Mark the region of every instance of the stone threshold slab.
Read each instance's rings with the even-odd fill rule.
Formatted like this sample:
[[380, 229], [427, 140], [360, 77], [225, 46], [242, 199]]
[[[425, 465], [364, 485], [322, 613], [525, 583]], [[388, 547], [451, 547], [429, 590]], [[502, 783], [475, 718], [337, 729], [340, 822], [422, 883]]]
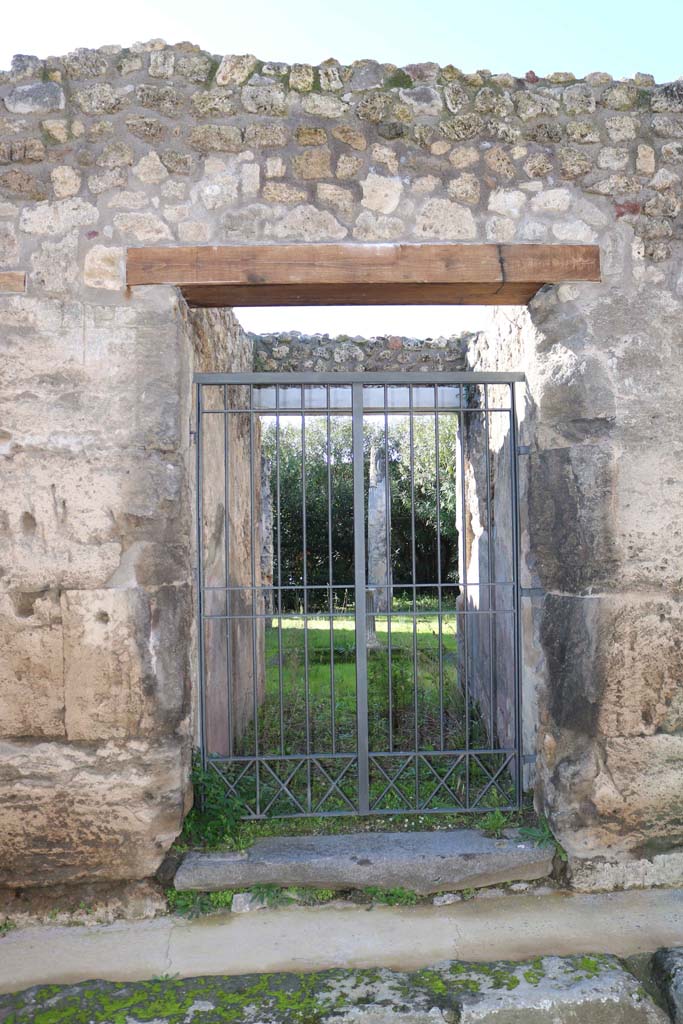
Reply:
[[175, 889], [206, 891], [247, 888], [259, 884], [337, 889], [361, 889], [371, 886], [386, 888], [400, 887], [425, 895], [447, 890], [482, 887], [508, 882], [537, 880], [548, 876], [552, 870], [553, 848], [509, 838], [497, 839], [487, 837], [476, 829], [404, 833], [367, 833], [321, 836], [276, 837], [259, 840], [246, 852], [191, 852], [186, 854], [175, 876]]
[[683, 945], [683, 890], [652, 890], [598, 894], [511, 895], [493, 898], [475, 898], [445, 907], [363, 907], [340, 903], [314, 907], [286, 907], [239, 915], [224, 913], [189, 920], [173, 916], [135, 922], [124, 921], [87, 927], [35, 926], [18, 929], [0, 939], [0, 993], [15, 992], [36, 984], [77, 983], [96, 978], [113, 981], [145, 980], [161, 976], [191, 977], [276, 972], [310, 972], [338, 968], [380, 968], [416, 970], [441, 961], [455, 959], [484, 963], [499, 959], [521, 961], [539, 956], [602, 953], [622, 957]]

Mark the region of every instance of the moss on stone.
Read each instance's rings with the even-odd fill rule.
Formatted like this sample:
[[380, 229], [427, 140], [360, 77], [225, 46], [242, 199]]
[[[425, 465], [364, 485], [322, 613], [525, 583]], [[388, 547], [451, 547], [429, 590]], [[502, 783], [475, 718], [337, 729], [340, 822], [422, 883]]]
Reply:
[[394, 89], [401, 88], [408, 89], [413, 87], [413, 80], [403, 69], [398, 69], [385, 79], [384, 86], [387, 89]]

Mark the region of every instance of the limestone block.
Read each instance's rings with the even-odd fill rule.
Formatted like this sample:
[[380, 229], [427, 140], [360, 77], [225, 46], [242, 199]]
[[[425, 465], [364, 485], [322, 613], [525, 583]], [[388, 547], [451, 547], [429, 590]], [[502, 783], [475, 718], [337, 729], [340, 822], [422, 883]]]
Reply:
[[181, 103], [180, 97], [175, 89], [171, 86], [159, 86], [147, 84], [137, 86], [135, 93], [136, 100], [141, 106], [157, 110], [166, 116], [171, 117], [176, 115]]
[[604, 106], [610, 109], [625, 110], [633, 108], [636, 104], [638, 99], [638, 90], [634, 85], [623, 82], [619, 82], [605, 90], [602, 97], [602, 102]]
[[655, 158], [655, 152], [653, 148], [647, 145], [638, 145], [637, 152], [636, 166], [637, 172], [641, 174], [654, 175], [656, 165]]
[[14, 263], [18, 256], [18, 246], [16, 232], [14, 226], [8, 223], [0, 223], [0, 265], [10, 265]]
[[676, 81], [659, 87], [653, 93], [651, 99], [651, 110], [658, 112], [666, 112], [683, 113], [683, 87], [680, 81]]
[[78, 275], [78, 233], [74, 231], [57, 241], [44, 241], [31, 258], [31, 280], [49, 295], [65, 294], [74, 286]]
[[189, 683], [187, 638], [193, 617], [189, 588], [163, 587], [150, 594], [142, 589], [120, 589], [65, 591], [61, 599], [64, 639], [64, 687], [66, 736], [73, 742], [148, 736], [171, 736], [185, 715]]
[[162, 453], [138, 452], [61, 453], [41, 451], [38, 456], [32, 449], [16, 453], [3, 469], [3, 490], [0, 499], [0, 514], [6, 526], [0, 538], [0, 562], [5, 570], [5, 586], [24, 591], [36, 591], [53, 586], [87, 588], [103, 586], [120, 566], [123, 549], [138, 540], [174, 546], [187, 514], [183, 496], [184, 468]]
[[363, 192], [362, 205], [375, 212], [383, 214], [391, 214], [398, 206], [403, 188], [401, 179], [397, 177], [388, 177], [371, 172], [361, 183]]
[[89, 78], [105, 75], [108, 69], [108, 63], [105, 57], [97, 51], [85, 48], [79, 48], [64, 56], [64, 65], [68, 75], [72, 78]]
[[5, 97], [4, 102], [8, 111], [15, 114], [46, 113], [57, 110], [63, 110], [66, 104], [64, 90], [56, 82], [40, 82], [16, 87]]
[[147, 155], [141, 158], [133, 168], [134, 175], [141, 181], [147, 184], [158, 184], [164, 181], [168, 178], [168, 171], [155, 151], [150, 151]]
[[496, 146], [484, 154], [484, 160], [488, 169], [504, 180], [512, 180], [516, 174], [514, 165], [507, 153], [501, 146]]
[[161, 50], [150, 53], [149, 67], [148, 72], [150, 77], [168, 79], [172, 77], [175, 63], [175, 55], [170, 51]]
[[79, 172], [68, 166], [61, 166], [52, 170], [51, 177], [55, 194], [58, 199], [68, 198], [76, 195], [80, 189], [81, 183], [81, 176]]
[[509, 189], [496, 189], [491, 195], [489, 199], [488, 206], [489, 210], [507, 216], [517, 219], [521, 214], [526, 203], [527, 199], [525, 193], [519, 190]]
[[359, 173], [363, 167], [363, 160], [359, 157], [350, 154], [344, 153], [339, 158], [336, 167], [336, 177], [342, 180], [349, 180], [355, 178]]
[[242, 88], [241, 93], [242, 104], [245, 110], [251, 113], [262, 115], [284, 115], [287, 111], [287, 94], [281, 84], [263, 84], [247, 85]]
[[445, 85], [443, 90], [445, 103], [448, 109], [452, 113], [457, 113], [462, 107], [466, 106], [469, 100], [468, 94], [458, 82], [450, 82]]
[[256, 57], [252, 55], [227, 55], [222, 58], [220, 65], [216, 73], [216, 83], [219, 85], [239, 85], [246, 81], [250, 76], [258, 63]]
[[305, 112], [311, 115], [331, 119], [335, 119], [344, 115], [348, 108], [348, 104], [333, 96], [313, 93], [306, 96], [303, 100], [303, 108]]
[[125, 276], [124, 272], [125, 260], [125, 253], [123, 248], [103, 245], [95, 245], [86, 253], [83, 275], [83, 282], [88, 287], [114, 291], [119, 291], [125, 289]]
[[123, 239], [138, 242], [142, 244], [148, 244], [173, 238], [170, 229], [157, 215], [149, 213], [121, 213], [114, 216], [114, 226], [116, 230]]
[[[683, 581], [683, 532], [680, 519], [680, 509], [683, 502], [683, 484], [679, 471], [679, 454], [668, 447], [652, 445], [630, 448], [620, 461], [619, 485], [615, 506], [615, 532], [618, 544], [623, 554], [622, 580], [631, 587], [664, 588], [671, 592], [680, 591]], [[646, 633], [639, 638], [647, 645]]]
[[213, 63], [210, 57], [199, 54], [189, 54], [184, 56], [180, 56], [176, 59], [175, 66], [176, 73], [189, 79], [190, 81], [198, 83], [206, 82], [212, 70]]
[[337, 91], [343, 88], [344, 83], [342, 77], [341, 68], [335, 62], [325, 62], [319, 69], [319, 78], [321, 89], [326, 92]]
[[425, 85], [420, 85], [413, 88], [399, 90], [399, 94], [403, 102], [409, 106], [415, 116], [438, 116], [443, 108], [443, 102], [438, 90]]
[[267, 122], [253, 122], [248, 124], [245, 130], [245, 141], [248, 146], [259, 148], [277, 147], [286, 145], [288, 137], [287, 129], [280, 124]]
[[613, 520], [610, 514], [616, 482], [616, 463], [611, 451], [591, 446], [578, 446], [571, 448], [559, 448], [533, 453], [529, 456], [529, 540], [536, 572], [545, 590], [570, 593], [598, 586], [606, 580], [612, 580], [618, 563]]
[[552, 234], [561, 242], [576, 244], [580, 243], [587, 244], [594, 243], [597, 238], [595, 231], [588, 225], [582, 221], [577, 219], [573, 219], [552, 225]]
[[434, 198], [427, 201], [418, 215], [416, 222], [415, 232], [418, 237], [427, 238], [462, 240], [471, 240], [477, 238], [477, 226], [471, 211], [467, 208], [448, 200]]
[[563, 95], [564, 104], [568, 114], [573, 115], [588, 113], [592, 113], [596, 107], [596, 103], [593, 91], [589, 86], [579, 84], [570, 86], [564, 90]]
[[325, 183], [321, 183], [317, 185], [316, 194], [319, 201], [324, 204], [328, 204], [332, 206], [342, 214], [349, 217], [352, 216], [355, 206], [355, 198], [351, 190], [337, 185]]
[[608, 739], [604, 746], [604, 763], [594, 781], [592, 799], [598, 819], [593, 826], [589, 824], [579, 837], [585, 841], [587, 835], [595, 834], [595, 838], [605, 843], [611, 842], [616, 852], [638, 850], [645, 854], [675, 848], [683, 843], [683, 827], [680, 814], [680, 773], [683, 756], [683, 735], [659, 734], [655, 735]]
[[90, 175], [87, 182], [89, 191], [94, 195], [99, 195], [110, 190], [126, 188], [128, 181], [126, 171], [122, 168], [116, 168], [107, 170], [100, 174]]
[[96, 223], [99, 217], [99, 212], [95, 206], [80, 198], [76, 197], [43, 204], [32, 208], [25, 208], [22, 212], [19, 224], [21, 230], [29, 234], [61, 235], [76, 227], [88, 226]]
[[494, 216], [487, 219], [485, 227], [486, 240], [490, 242], [502, 243], [511, 242], [515, 236], [516, 228], [516, 223], [513, 219], [503, 216]]
[[480, 116], [472, 113], [460, 115], [440, 123], [440, 132], [448, 139], [455, 142], [462, 141], [473, 138], [481, 132], [483, 127], [483, 123]]
[[367, 210], [358, 216], [353, 232], [354, 237], [363, 241], [388, 241], [400, 239], [404, 231], [404, 225], [401, 218], [374, 214]]
[[364, 134], [357, 129], [349, 125], [339, 125], [332, 130], [332, 135], [337, 139], [355, 150], [364, 151], [367, 147], [367, 140]]
[[262, 191], [263, 199], [269, 202], [291, 204], [295, 204], [305, 202], [308, 197], [306, 192], [284, 182], [267, 182], [264, 186]]
[[271, 237], [277, 239], [297, 239], [308, 241], [340, 240], [348, 234], [348, 229], [339, 223], [329, 211], [320, 211], [310, 204], [297, 206], [285, 214], [283, 218], [270, 225], [266, 224], [266, 233]]
[[238, 152], [242, 144], [242, 135], [240, 129], [234, 126], [216, 125], [209, 124], [195, 127], [190, 134], [190, 143], [202, 153], [215, 152]]
[[58, 118], [50, 118], [41, 122], [41, 127], [44, 131], [53, 141], [64, 144], [68, 141], [69, 133], [69, 126], [66, 120]]
[[621, 737], [676, 733], [683, 730], [683, 605], [680, 600], [663, 598], [657, 600], [630, 595], [602, 598], [600, 604], [599, 665], [604, 673], [604, 683], [598, 718], [599, 729], [604, 735]]
[[146, 878], [154, 873], [181, 827], [188, 754], [185, 743], [175, 740], [152, 743], [139, 740], [121, 744], [110, 743], [96, 747], [50, 742], [0, 742], [0, 803], [3, 808], [3, 827], [0, 833], [0, 885], [38, 886], [98, 879], [104, 880]]
[[614, 142], [624, 142], [632, 140], [636, 137], [638, 130], [638, 123], [633, 117], [626, 115], [619, 115], [607, 119], [605, 123], [608, 136]]
[[531, 208], [534, 213], [555, 213], [564, 212], [568, 210], [571, 203], [572, 195], [569, 189], [561, 188], [551, 188], [540, 192], [531, 199]]
[[197, 115], [201, 117], [210, 117], [216, 115], [222, 115], [229, 116], [235, 112], [235, 102], [231, 91], [227, 89], [213, 89], [208, 91], [201, 91], [194, 94], [191, 99], [192, 106]]
[[477, 177], [469, 172], [452, 179], [448, 183], [448, 190], [449, 196], [457, 201], [466, 203], [469, 205], [476, 205], [480, 202], [481, 190], [480, 182]]
[[295, 175], [304, 180], [312, 180], [332, 177], [331, 158], [331, 152], [327, 146], [313, 148], [295, 156], [292, 161]]
[[98, 83], [76, 91], [73, 96], [73, 100], [76, 105], [84, 114], [93, 115], [105, 113], [113, 113], [119, 110], [122, 104], [122, 99], [109, 83]]
[[312, 66], [308, 64], [293, 64], [290, 70], [289, 79], [290, 88], [300, 92], [309, 92], [313, 88], [314, 80], [314, 71]]
[[132, 148], [128, 143], [115, 141], [110, 143], [106, 146], [97, 160], [98, 167], [110, 168], [129, 166], [133, 164], [134, 156], [134, 152]]
[[[64, 714], [63, 647], [61, 612], [57, 592], [15, 592], [0, 594], [0, 735], [15, 737], [57, 737], [65, 735]], [[25, 529], [31, 529], [31, 519], [24, 519]]]
[[196, 221], [185, 221], [178, 224], [178, 235], [179, 241], [188, 244], [204, 244], [211, 240], [211, 225], [204, 222]]

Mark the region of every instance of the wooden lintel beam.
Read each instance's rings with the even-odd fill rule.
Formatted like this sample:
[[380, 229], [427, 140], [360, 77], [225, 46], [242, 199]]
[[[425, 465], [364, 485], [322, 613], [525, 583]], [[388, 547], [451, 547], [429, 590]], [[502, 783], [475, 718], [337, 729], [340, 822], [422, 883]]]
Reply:
[[26, 290], [26, 273], [19, 271], [0, 271], [0, 293], [24, 293]]
[[518, 283], [470, 284], [418, 284], [292, 285], [183, 285], [180, 289], [188, 305], [203, 307], [361, 305], [526, 305], [539, 288], [539, 282], [522, 282]]
[[[326, 288], [355, 290], [371, 286], [385, 297], [372, 301], [394, 302], [419, 301], [401, 298], [402, 289], [442, 285], [501, 286], [499, 303], [510, 285], [527, 285], [533, 295], [543, 284], [570, 281], [600, 281], [599, 248], [591, 245], [493, 244], [341, 244], [157, 247], [129, 248], [127, 258], [127, 285], [175, 284], [187, 291], [199, 287], [202, 304], [221, 305], [215, 295], [210, 303], [207, 287], [248, 290], [250, 297], [243, 305], [273, 304], [257, 297], [260, 289], [282, 288], [286, 293], [279, 304], [289, 304], [298, 289], [307, 290], [307, 304], [329, 304], [322, 296]], [[456, 297], [437, 301], [453, 302], [476, 301]], [[349, 296], [341, 301], [344, 305], [352, 301]]]

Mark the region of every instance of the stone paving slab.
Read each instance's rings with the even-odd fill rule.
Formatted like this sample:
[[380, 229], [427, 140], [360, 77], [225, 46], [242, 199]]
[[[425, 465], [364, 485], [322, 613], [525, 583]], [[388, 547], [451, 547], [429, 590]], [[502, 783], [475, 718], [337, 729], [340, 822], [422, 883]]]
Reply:
[[175, 889], [209, 891], [249, 887], [256, 884], [293, 885], [335, 889], [360, 889], [370, 886], [406, 888], [423, 895], [451, 889], [474, 888], [509, 882], [534, 880], [548, 876], [552, 869], [553, 849], [514, 839], [488, 838], [476, 829], [417, 833], [366, 833], [324, 836], [275, 837], [259, 840], [246, 852], [189, 852], [184, 858], [175, 876]]
[[387, 970], [342, 970], [313, 974], [262, 974], [233, 977], [200, 977], [185, 980], [159, 979], [144, 983], [116, 984], [98, 981], [74, 986], [33, 988], [13, 996], [0, 996], [0, 1022], [16, 1024], [86, 1024], [95, 1021], [170, 1024], [384, 1024], [560, 1024], [668, 1024], [668, 1017], [652, 1002], [635, 977], [623, 969], [615, 958], [585, 955], [568, 958], [545, 957], [522, 963], [497, 962], [476, 965], [460, 962], [449, 962], [415, 972], [394, 972]]

